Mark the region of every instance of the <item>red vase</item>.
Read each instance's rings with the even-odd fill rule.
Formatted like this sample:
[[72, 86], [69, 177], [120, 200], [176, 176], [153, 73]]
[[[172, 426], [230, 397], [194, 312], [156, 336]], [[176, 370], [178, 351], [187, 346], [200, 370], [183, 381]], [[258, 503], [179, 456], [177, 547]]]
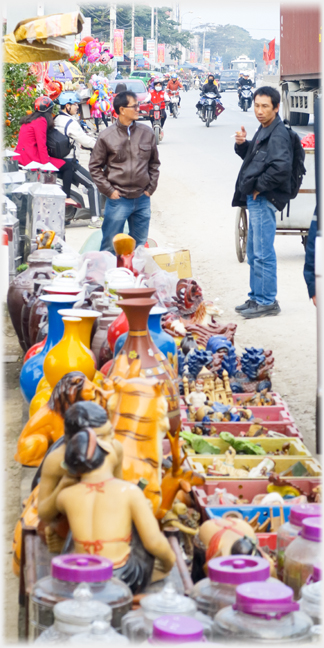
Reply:
[[[157, 299], [142, 298], [138, 299], [124, 299], [116, 303], [124, 312], [127, 317], [129, 328], [129, 332], [122, 350], [126, 352], [127, 357], [129, 364], [138, 356], [141, 360], [141, 374], [148, 378], [155, 377], [163, 382], [163, 391], [168, 403], [168, 413], [171, 433], [175, 434], [180, 424], [180, 400], [179, 391], [176, 374], [167, 359], [154, 343], [151, 337], [147, 326], [149, 313], [153, 306], [157, 304]], [[107, 375], [112, 371], [114, 365], [114, 361]]]
[[109, 346], [113, 353], [116, 341], [120, 335], [128, 331], [129, 327], [127, 318], [124, 312], [122, 312], [109, 327], [107, 333], [107, 338]]
[[41, 350], [44, 346], [46, 342], [47, 336], [42, 341], [36, 344], [35, 344], [29, 349], [24, 358], [24, 363], [30, 358], [40, 352]]

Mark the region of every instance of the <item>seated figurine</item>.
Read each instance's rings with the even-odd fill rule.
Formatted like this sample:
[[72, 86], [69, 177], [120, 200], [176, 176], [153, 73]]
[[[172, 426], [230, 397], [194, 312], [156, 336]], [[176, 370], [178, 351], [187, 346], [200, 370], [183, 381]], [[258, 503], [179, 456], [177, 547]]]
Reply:
[[112, 560], [114, 567], [114, 574], [123, 580], [132, 590], [134, 594], [142, 591], [151, 580], [154, 558], [158, 558], [163, 573], [170, 571], [175, 561], [175, 556], [167, 540], [160, 530], [149, 503], [139, 486], [114, 477], [114, 471], [116, 467], [117, 457], [113, 447], [106, 444], [104, 449], [98, 445], [96, 436], [91, 429], [77, 432], [67, 445], [65, 455], [65, 464], [70, 474], [80, 477], [80, 482], [61, 491], [56, 500], [57, 509], [67, 516], [73, 539], [75, 552], [100, 555]]

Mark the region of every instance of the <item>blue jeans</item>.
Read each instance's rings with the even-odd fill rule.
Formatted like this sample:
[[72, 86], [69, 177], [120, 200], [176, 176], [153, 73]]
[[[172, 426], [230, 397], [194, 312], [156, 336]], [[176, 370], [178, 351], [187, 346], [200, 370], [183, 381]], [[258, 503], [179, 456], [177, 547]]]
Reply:
[[115, 254], [112, 241], [115, 235], [119, 233], [123, 233], [125, 223], [128, 219], [129, 233], [136, 241], [136, 247], [146, 243], [149, 229], [149, 225], [151, 213], [150, 202], [150, 197], [143, 194], [139, 198], [131, 199], [121, 197], [116, 200], [109, 198], [106, 199], [104, 214], [104, 220], [102, 226], [102, 234], [101, 251], [107, 250]]
[[249, 224], [247, 244], [247, 257], [250, 268], [250, 286], [249, 299], [256, 301], [258, 304], [269, 305], [275, 301], [277, 293], [277, 266], [276, 255], [274, 247], [274, 242], [276, 230], [276, 219], [275, 215], [276, 209], [265, 197], [258, 195], [254, 201], [252, 195], [247, 195], [247, 207], [249, 211]]

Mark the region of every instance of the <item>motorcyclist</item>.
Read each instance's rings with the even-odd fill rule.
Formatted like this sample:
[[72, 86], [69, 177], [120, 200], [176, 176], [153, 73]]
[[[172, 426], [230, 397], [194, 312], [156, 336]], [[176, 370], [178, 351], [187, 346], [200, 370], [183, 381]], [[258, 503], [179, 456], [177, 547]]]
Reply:
[[[153, 89], [149, 91], [151, 95], [151, 100], [152, 104], [159, 104], [161, 113], [161, 129], [163, 129], [164, 124], [167, 117], [166, 110], [165, 111], [166, 104], [170, 99], [169, 95], [164, 91], [162, 87], [162, 83], [160, 78], [156, 78], [153, 82]], [[150, 112], [150, 120], [153, 126], [154, 118], [154, 112], [153, 108]], [[161, 140], [164, 134], [162, 130], [161, 130]]]
[[248, 73], [242, 73], [242, 77], [241, 74], [238, 80], [238, 104], [240, 105], [241, 96], [242, 90], [244, 86], [252, 87], [253, 84], [251, 79], [249, 77]]
[[82, 167], [79, 163], [78, 159], [80, 152], [80, 146], [87, 149], [93, 149], [96, 143], [96, 139], [86, 134], [78, 122], [76, 117], [81, 99], [77, 92], [69, 91], [63, 91], [59, 96], [57, 100], [60, 106], [60, 111], [54, 120], [54, 127], [73, 141], [74, 146], [68, 155], [65, 159], [72, 159], [71, 174], [71, 183], [78, 185], [81, 183], [87, 188], [91, 215], [91, 223], [89, 227], [101, 227], [101, 204], [99, 191], [94, 183], [88, 170]]
[[[176, 73], [173, 73], [166, 87], [166, 92], [179, 91], [181, 88], [183, 91], [183, 86], [179, 79]], [[169, 105], [170, 113], [171, 115], [172, 111], [171, 101]], [[179, 94], [179, 108], [180, 106], [181, 100], [180, 93]]]
[[214, 75], [210, 73], [209, 72], [207, 82], [205, 82], [202, 88], [202, 92], [203, 94], [210, 93], [214, 93], [218, 99], [219, 98], [222, 97], [221, 96], [218, 90]]

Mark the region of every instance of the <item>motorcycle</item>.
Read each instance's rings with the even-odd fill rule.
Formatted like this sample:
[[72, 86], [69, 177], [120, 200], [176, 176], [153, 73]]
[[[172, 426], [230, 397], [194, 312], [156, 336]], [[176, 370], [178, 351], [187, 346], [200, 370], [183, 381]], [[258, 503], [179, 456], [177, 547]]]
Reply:
[[181, 82], [183, 83], [182, 84], [185, 92], [188, 92], [189, 88], [189, 81], [185, 80]]
[[250, 86], [243, 86], [240, 93], [239, 98], [238, 106], [245, 112], [251, 107], [253, 99], [253, 92]]
[[153, 121], [152, 126], [154, 131], [156, 144], [159, 145], [160, 142], [162, 138], [161, 135], [162, 128], [161, 121], [161, 108], [160, 104], [156, 103], [152, 104], [152, 109], [150, 112], [150, 116], [153, 117]]
[[[68, 225], [73, 221], [78, 220], [89, 220], [91, 217], [91, 212], [89, 207], [86, 207], [85, 201], [83, 195], [77, 191], [73, 184], [70, 191], [70, 197], [78, 204], [74, 205], [65, 204], [65, 224]], [[101, 206], [101, 213], [103, 213], [105, 206], [106, 197], [102, 194], [100, 194]], [[87, 194], [87, 187], [82, 187], [83, 194]], [[62, 183], [61, 179], [57, 179], [57, 184], [62, 187]]]
[[179, 92], [178, 90], [171, 90], [170, 92], [169, 90], [170, 102], [169, 106], [170, 108], [170, 114], [172, 114], [174, 118], [177, 118], [179, 111], [179, 105], [180, 101]]
[[202, 95], [199, 102], [200, 106], [198, 106], [198, 115], [202, 121], [206, 123], [206, 127], [209, 127], [211, 122], [217, 119], [217, 104], [216, 97], [214, 93], [210, 93], [206, 92], [208, 93]]

